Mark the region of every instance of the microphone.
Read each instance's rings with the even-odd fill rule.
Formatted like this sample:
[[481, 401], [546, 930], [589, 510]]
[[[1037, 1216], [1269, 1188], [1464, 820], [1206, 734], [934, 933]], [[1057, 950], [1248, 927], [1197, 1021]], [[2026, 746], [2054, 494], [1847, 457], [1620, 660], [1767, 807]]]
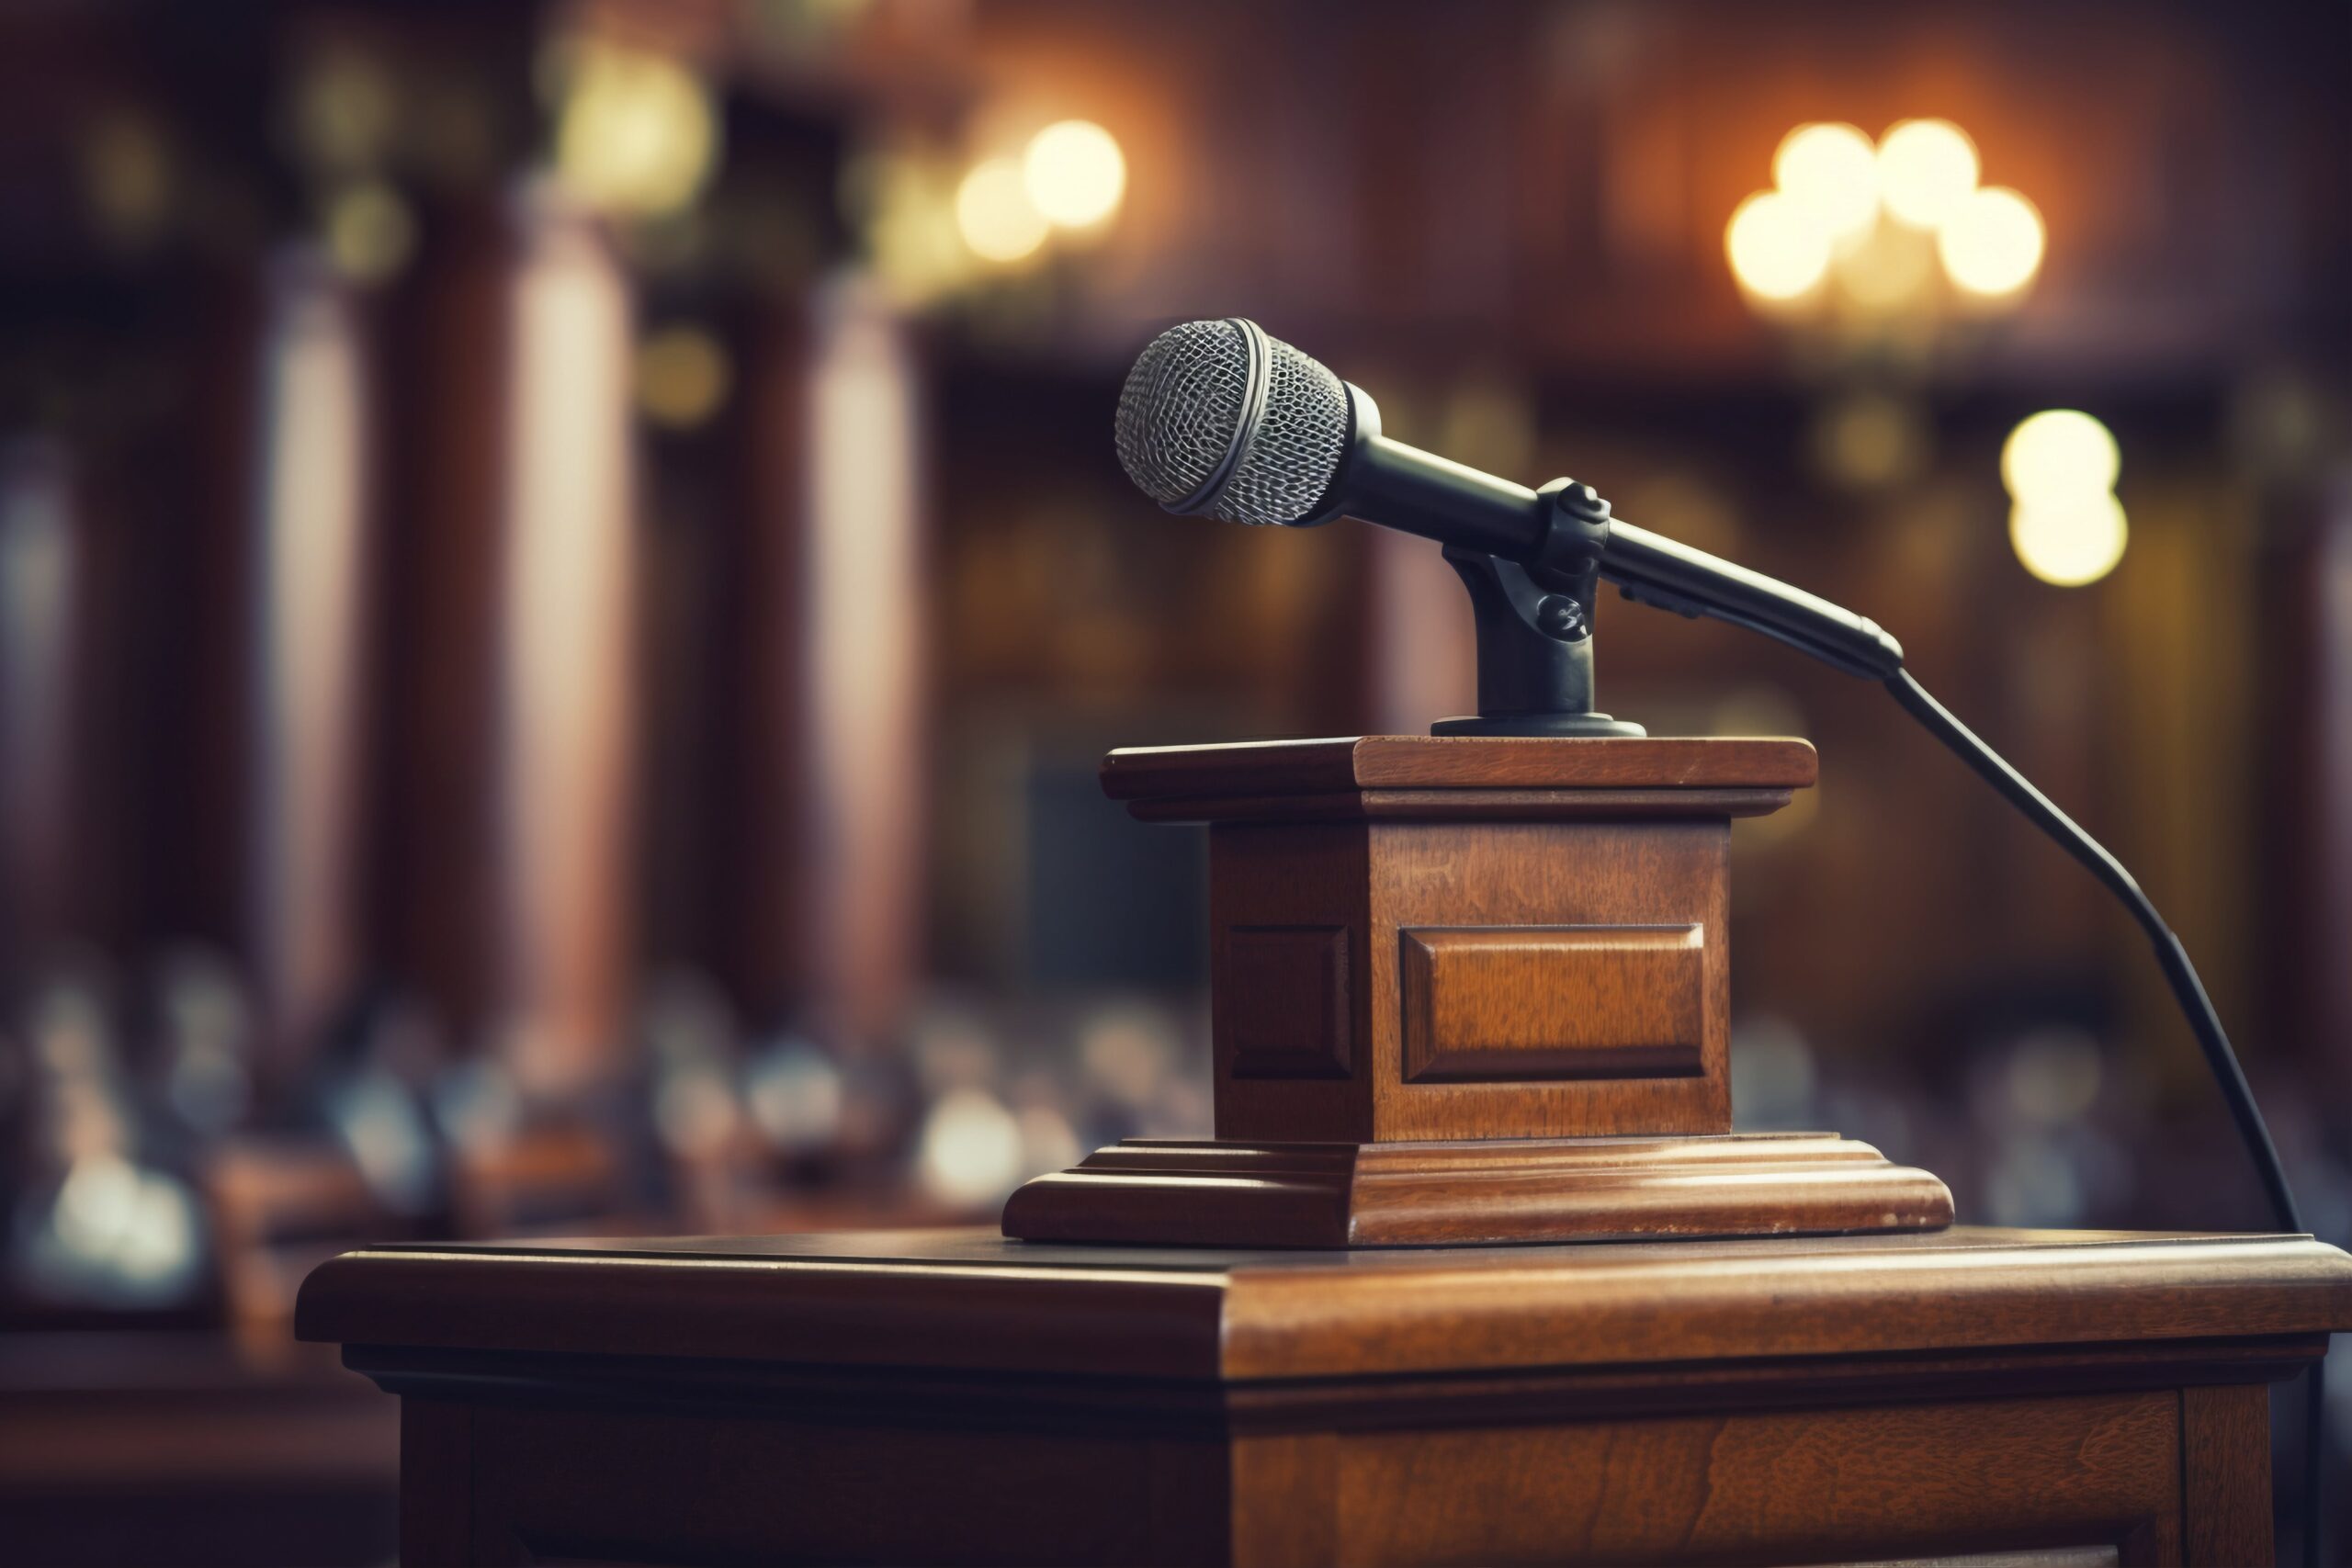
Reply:
[[1374, 400], [1318, 362], [1243, 318], [1191, 321], [1166, 330], [1145, 347], [1124, 383], [1115, 421], [1115, 448], [1128, 478], [1166, 510], [1252, 525], [1312, 526], [1346, 515], [1431, 538], [1453, 549], [1520, 563], [1541, 578], [1573, 579], [1593, 565], [1629, 599], [1689, 616], [1708, 615], [1767, 635], [1857, 676], [1883, 681], [1903, 667], [1901, 645], [1872, 621], [1776, 580], [1610, 516], [1607, 504], [1589, 487], [1565, 480], [1540, 492], [1385, 436]]

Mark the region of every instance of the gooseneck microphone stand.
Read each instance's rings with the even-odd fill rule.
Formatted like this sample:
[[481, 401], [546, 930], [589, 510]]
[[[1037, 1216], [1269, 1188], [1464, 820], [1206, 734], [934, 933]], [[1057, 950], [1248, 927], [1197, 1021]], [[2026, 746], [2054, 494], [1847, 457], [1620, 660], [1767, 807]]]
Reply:
[[[2161, 971], [2195, 1037], [2282, 1232], [2305, 1230], [2281, 1160], [2222, 1022], [2183, 945], [2124, 865], [1955, 716], [1907, 671], [1900, 644], [1874, 623], [1787, 584], [1611, 518], [1608, 503], [1589, 486], [1560, 479], [1536, 492], [1550, 502], [1543, 545], [1532, 565], [1451, 545], [1443, 552], [1469, 590], [1476, 626], [1478, 716], [1438, 721], [1433, 734], [1498, 736], [1639, 736], [1643, 728], [1593, 710], [1592, 633], [1598, 581], [1613, 581], [1626, 599], [1685, 615], [1723, 620], [1781, 642], [1851, 675], [1880, 682], [1910, 716], [2107, 888], [2148, 935]], [[2324, 1359], [2312, 1363], [2306, 1390], [2303, 1561], [2313, 1568], [2322, 1562], [2320, 1492], [2324, 1431]]]

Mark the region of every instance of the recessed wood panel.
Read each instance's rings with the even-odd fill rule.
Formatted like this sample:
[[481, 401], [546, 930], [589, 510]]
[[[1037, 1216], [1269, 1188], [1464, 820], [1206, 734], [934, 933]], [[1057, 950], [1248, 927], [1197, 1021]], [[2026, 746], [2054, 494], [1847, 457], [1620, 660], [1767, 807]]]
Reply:
[[1404, 1078], [1427, 1083], [1696, 1077], [1702, 1074], [1705, 987], [1703, 930], [1699, 924], [1415, 928], [1399, 931]]
[[1338, 926], [1260, 926], [1233, 928], [1227, 937], [1222, 983], [1229, 988], [1233, 1053], [1230, 1070], [1236, 1077], [1347, 1077], [1351, 1071], [1351, 1022], [1349, 1006], [1349, 931]]

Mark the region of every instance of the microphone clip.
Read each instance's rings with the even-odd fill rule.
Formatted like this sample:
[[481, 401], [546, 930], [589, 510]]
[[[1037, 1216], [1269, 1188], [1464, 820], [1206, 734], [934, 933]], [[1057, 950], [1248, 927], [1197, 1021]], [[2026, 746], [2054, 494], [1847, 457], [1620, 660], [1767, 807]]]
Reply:
[[1487, 553], [1449, 547], [1442, 552], [1470, 593], [1476, 631], [1478, 714], [1433, 723], [1430, 733], [1444, 736], [1642, 736], [1644, 728], [1593, 710], [1593, 621], [1601, 557], [1609, 537], [1610, 506], [1590, 486], [1562, 478], [1537, 492], [1547, 502], [1545, 532], [1532, 562], [1526, 564]]

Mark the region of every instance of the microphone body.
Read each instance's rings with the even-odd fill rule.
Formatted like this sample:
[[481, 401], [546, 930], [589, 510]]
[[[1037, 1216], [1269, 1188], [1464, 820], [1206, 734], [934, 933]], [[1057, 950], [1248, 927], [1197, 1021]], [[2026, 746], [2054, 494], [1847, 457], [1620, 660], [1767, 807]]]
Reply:
[[[1355, 422], [1320, 510], [1301, 525], [1319, 524], [1343, 515], [1431, 538], [1452, 548], [1497, 556], [1542, 571], [1568, 566], [1555, 532], [1559, 503], [1551, 489], [1543, 493], [1382, 435], [1375, 404], [1359, 388], [1346, 384]], [[1883, 681], [1903, 667], [1901, 644], [1875, 623], [1815, 595], [1660, 535], [1608, 516], [1598, 551], [1598, 570], [1630, 600], [1692, 617], [1707, 615], [1763, 633], [1860, 677]]]
[[1120, 460], [1133, 479], [1166, 509], [1258, 525], [1308, 526], [1348, 515], [1435, 540], [1457, 553], [1489, 556], [1521, 566], [1538, 582], [1588, 604], [1594, 569], [1631, 600], [1690, 616], [1708, 615], [1768, 635], [1860, 677], [1886, 680], [1903, 667], [1901, 645], [1874, 623], [1815, 595], [1676, 541], [1609, 517], [1607, 504], [1588, 486], [1560, 480], [1539, 491], [1385, 437], [1374, 400], [1308, 356], [1237, 318], [1185, 323], [1163, 333], [1139, 355], [1121, 394], [1116, 432]]

